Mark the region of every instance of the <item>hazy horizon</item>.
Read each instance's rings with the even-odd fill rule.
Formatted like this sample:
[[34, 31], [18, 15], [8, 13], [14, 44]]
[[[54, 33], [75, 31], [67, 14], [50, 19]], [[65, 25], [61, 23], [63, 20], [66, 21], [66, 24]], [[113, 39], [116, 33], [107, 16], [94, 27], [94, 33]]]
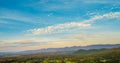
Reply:
[[53, 0], [0, 0], [0, 52], [15, 51], [33, 50], [45, 48], [56, 48], [63, 47], [80, 46], [84, 46], [98, 44], [120, 44], [120, 2], [117, 0], [108, 0], [110, 1], [102, 0], [100, 1], [98, 0]]

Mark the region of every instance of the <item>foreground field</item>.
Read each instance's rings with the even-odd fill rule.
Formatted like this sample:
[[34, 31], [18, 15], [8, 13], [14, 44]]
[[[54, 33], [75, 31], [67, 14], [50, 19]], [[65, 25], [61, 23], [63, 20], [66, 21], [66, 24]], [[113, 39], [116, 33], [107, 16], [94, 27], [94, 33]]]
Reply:
[[71, 54], [59, 54], [55, 53], [43, 54], [37, 54], [25, 55], [17, 56], [7, 57], [0, 59], [0, 63], [120, 63], [120, 48], [115, 48], [111, 49], [107, 49], [93, 50], [79, 50]]

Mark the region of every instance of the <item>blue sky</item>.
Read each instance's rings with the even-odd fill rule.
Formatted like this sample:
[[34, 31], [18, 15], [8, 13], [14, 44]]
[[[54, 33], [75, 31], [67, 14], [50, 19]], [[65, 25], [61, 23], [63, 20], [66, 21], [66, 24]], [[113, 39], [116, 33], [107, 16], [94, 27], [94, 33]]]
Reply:
[[83, 46], [97, 44], [120, 44], [120, 39], [119, 41], [120, 35], [120, 28], [119, 30], [120, 24], [120, 1], [118, 0], [108, 0], [110, 1], [104, 0], [0, 0], [0, 47], [1, 48], [0, 51], [19, 51], [35, 49], [48, 48], [66, 47], [73, 46]]

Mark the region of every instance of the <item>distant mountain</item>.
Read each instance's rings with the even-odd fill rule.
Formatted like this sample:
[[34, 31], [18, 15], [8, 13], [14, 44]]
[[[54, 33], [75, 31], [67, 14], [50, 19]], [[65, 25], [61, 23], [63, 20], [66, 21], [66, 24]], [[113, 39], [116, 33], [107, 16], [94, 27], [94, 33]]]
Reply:
[[55, 53], [62, 54], [69, 53], [73, 53], [73, 52], [83, 49], [81, 50], [86, 50], [99, 49], [103, 49], [103, 48], [107, 49], [116, 48], [120, 47], [120, 44], [103, 44], [99, 45], [95, 45], [83, 46], [74, 46], [70, 47], [58, 48], [50, 48], [44, 49], [34, 50], [30, 50], [18, 52], [0, 52], [0, 56], [2, 57], [3, 56], [11, 55], [9, 56], [14, 55], [20, 55], [33, 54], [42, 54]]
[[[73, 54], [86, 55], [99, 54], [110, 50], [112, 49], [108, 49], [102, 48], [104, 49], [90, 49], [88, 50], [80, 49], [74, 52], [73, 53]], [[115, 48], [111, 48], [114, 49], [115, 49]], [[116, 48], [116, 49], [117, 49], [118, 48]], [[120, 49], [120, 48], [119, 47], [119, 49]]]
[[100, 45], [96, 45], [82, 46], [74, 46], [70, 47], [58, 48], [51, 48], [43, 49], [35, 50], [31, 50], [19, 52], [19, 53], [24, 54], [32, 54], [43, 53], [47, 53], [45, 54], [50, 53], [54, 53], [52, 52], [57, 53], [71, 53], [80, 49], [86, 50], [93, 49], [103, 49], [103, 48], [107, 49], [116, 48], [120, 47], [120, 44], [102, 44]]
[[108, 58], [108, 55], [110, 58], [110, 55], [113, 59], [113, 56], [117, 56], [116, 55], [120, 57], [120, 47], [116, 48], [106, 49], [105, 48], [101, 49], [93, 49], [85, 50], [81, 49], [74, 52], [72, 54], [84, 56], [85, 55], [97, 55], [100, 59], [100, 56], [104, 56], [104, 57]]

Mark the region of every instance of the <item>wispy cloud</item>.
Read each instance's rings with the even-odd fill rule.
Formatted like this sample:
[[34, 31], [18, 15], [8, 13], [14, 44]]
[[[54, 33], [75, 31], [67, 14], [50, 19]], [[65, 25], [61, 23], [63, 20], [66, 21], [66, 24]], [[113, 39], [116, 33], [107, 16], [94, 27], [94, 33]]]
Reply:
[[42, 10], [40, 9], [47, 11], [49, 11], [53, 10], [51, 11], [62, 10], [66, 10], [73, 11], [71, 9], [77, 8], [78, 6], [82, 8], [83, 7], [87, 5], [91, 5], [89, 4], [94, 5], [96, 5], [96, 3], [99, 4], [110, 4], [111, 5], [116, 4], [120, 4], [120, 2], [117, 0], [108, 0], [110, 1], [104, 0], [91, 0], [93, 1], [89, 0], [52, 0], [54, 1], [46, 0], [37, 0], [39, 1], [35, 1], [26, 5], [26, 6], [31, 7], [37, 10]]
[[18, 42], [26, 43], [30, 42], [34, 42], [34, 40], [19, 40]]
[[72, 28], [86, 28], [91, 26], [91, 24], [87, 24], [76, 22], [70, 22], [72, 23], [61, 24], [50, 26], [49, 26], [45, 28], [41, 28], [28, 30], [28, 32], [32, 32], [30, 33], [37, 35], [41, 34], [45, 34], [58, 33], [64, 32], [70, 30]]
[[[48, 46], [55, 42], [60, 41], [57, 37], [56, 39], [54, 38], [46, 38], [48, 37], [42, 38], [44, 37], [40, 38], [35, 37], [33, 38], [29, 39], [31, 38], [27, 39], [23, 38], [25, 39], [13, 39], [5, 40], [0, 42], [0, 48], [3, 48], [1, 49], [0, 50], [1, 51], [20, 51], [27, 50], [31, 50], [34, 48], [32, 47], [36, 47], [38, 46], [40, 47], [35, 49], [41, 49], [43, 47], [44, 48], [48, 47], [46, 48], [50, 47]], [[31, 47], [33, 48], [30, 48]]]
[[64, 42], [69, 42], [72, 43], [70, 42], [78, 43], [82, 45], [86, 45], [97, 44], [120, 44], [120, 41], [119, 43], [120, 40], [119, 41], [120, 36], [119, 37], [120, 33], [118, 32], [97, 32], [99, 33], [87, 34], [89, 33], [81, 34], [82, 33], [78, 34], [74, 34], [71, 36], [64, 37], [60, 40], [64, 40]]
[[[21, 12], [16, 10], [11, 10], [11, 9], [0, 9], [0, 20], [2, 20], [5, 19], [9, 21], [9, 24], [12, 19], [13, 21], [21, 21], [21, 22], [36, 23], [37, 22], [37, 20], [35, 16], [33, 17], [33, 15], [32, 14], [26, 13], [25, 12]], [[6, 21], [2, 22], [3, 23]], [[10, 20], [10, 21], [9, 20]], [[1, 23], [0, 24], [1, 24]]]
[[34, 35], [46, 34], [57, 33], [61, 33], [66, 31], [70, 32], [69, 31], [73, 29], [71, 28], [76, 29], [74, 28], [84, 29], [89, 28], [92, 24], [92, 22], [98, 21], [104, 19], [114, 19], [118, 18], [119, 20], [120, 16], [120, 12], [113, 12], [109, 13], [101, 15], [94, 16], [87, 20], [85, 20], [81, 22], [74, 22], [62, 24], [52, 25], [54, 26], [49, 26], [44, 28], [40, 28], [28, 30], [26, 31], [32, 33]]
[[24, 48], [32, 46], [34, 47], [35, 46], [39, 46], [48, 44], [49, 43], [43, 40], [28, 40], [30, 39], [26, 40], [28, 39], [24, 40], [26, 39], [22, 39], [20, 40], [8, 40], [0, 41], [0, 48], [3, 48], [1, 49], [0, 50], [1, 51], [20, 51], [24, 50]]
[[91, 18], [82, 22], [86, 23], [90, 23], [98, 20], [105, 19], [117, 19], [118, 18], [119, 20], [120, 16], [120, 12], [111, 12], [106, 14], [100, 15], [96, 15]]

